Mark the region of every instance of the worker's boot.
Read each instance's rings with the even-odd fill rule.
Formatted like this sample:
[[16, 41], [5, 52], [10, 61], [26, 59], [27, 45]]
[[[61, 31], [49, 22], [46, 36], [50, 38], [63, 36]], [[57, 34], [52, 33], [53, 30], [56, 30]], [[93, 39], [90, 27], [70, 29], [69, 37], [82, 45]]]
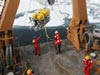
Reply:
[[41, 54], [38, 54], [39, 57]]
[[56, 48], [56, 52], [57, 50], [56, 54], [59, 54], [59, 51], [57, 45]]
[[59, 51], [57, 50], [56, 54], [59, 54]]
[[61, 53], [61, 50], [59, 50], [59, 53]]
[[58, 50], [56, 53], [57, 54], [59, 54]]

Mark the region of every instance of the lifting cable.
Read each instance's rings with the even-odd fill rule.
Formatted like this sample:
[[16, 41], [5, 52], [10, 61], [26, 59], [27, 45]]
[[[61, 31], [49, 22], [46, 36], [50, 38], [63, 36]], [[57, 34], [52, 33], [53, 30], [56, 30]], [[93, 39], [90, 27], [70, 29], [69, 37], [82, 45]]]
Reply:
[[[44, 26], [45, 33], [47, 40], [47, 45], [49, 52], [49, 57], [51, 57], [50, 48], [49, 42], [48, 39], [50, 39], [50, 38], [47, 31], [45, 24]], [[51, 60], [51, 58], [49, 58], [50, 62], [51, 66], [52, 65]]]
[[28, 16], [28, 11], [29, 11], [31, 4], [31, 0], [30, 0], [28, 10], [26, 12], [25, 10], [26, 16], [24, 22], [24, 27]]
[[45, 34], [47, 39], [49, 39], [50, 38], [47, 31], [46, 26], [44, 26]]
[[[57, 11], [56, 10], [53, 10], [55, 12], [55, 15], [57, 16], [57, 18], [59, 18], [59, 14], [58, 13], [61, 13], [58, 10]], [[52, 7], [54, 9], [53, 6]], [[57, 13], [58, 12], [58, 13]]]

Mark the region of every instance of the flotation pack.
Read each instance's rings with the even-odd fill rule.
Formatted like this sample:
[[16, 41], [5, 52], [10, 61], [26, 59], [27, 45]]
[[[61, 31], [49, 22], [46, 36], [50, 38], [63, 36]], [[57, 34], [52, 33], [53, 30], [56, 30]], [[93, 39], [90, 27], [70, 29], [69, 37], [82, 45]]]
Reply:
[[44, 14], [44, 16], [48, 16], [50, 12], [48, 9], [40, 9], [39, 12], [40, 13]]
[[40, 13], [38, 13], [37, 16], [37, 20], [39, 21], [44, 20], [44, 14]]

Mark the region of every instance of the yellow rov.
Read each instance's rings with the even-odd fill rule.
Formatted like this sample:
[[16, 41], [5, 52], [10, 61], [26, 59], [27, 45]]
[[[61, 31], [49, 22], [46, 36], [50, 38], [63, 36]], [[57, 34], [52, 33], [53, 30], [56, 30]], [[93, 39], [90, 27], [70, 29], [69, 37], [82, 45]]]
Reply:
[[28, 19], [30, 19], [33, 23], [34, 21], [34, 26], [33, 29], [34, 27], [38, 29], [38, 28], [42, 28], [43, 26], [49, 22], [50, 18], [49, 14], [50, 16], [50, 12], [49, 9], [41, 9], [39, 10], [37, 11], [39, 12], [32, 14], [32, 17]]

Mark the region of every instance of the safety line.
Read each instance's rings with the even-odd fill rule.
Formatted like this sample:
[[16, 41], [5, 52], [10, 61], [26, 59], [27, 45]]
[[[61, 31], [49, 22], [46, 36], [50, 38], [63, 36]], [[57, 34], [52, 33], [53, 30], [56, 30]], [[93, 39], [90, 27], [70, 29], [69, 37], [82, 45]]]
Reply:
[[26, 61], [25, 65], [25, 69], [26, 68], [22, 75], [25, 75], [25, 71], [26, 72], [28, 68], [26, 64], [28, 63]]
[[58, 55], [58, 59], [56, 59], [56, 64], [64, 71], [69, 75], [72, 75], [70, 71], [69, 73], [69, 70], [66, 68], [64, 66], [60, 61], [60, 55]]
[[47, 39], [49, 39], [50, 38], [47, 31], [46, 26], [44, 26], [45, 34]]

